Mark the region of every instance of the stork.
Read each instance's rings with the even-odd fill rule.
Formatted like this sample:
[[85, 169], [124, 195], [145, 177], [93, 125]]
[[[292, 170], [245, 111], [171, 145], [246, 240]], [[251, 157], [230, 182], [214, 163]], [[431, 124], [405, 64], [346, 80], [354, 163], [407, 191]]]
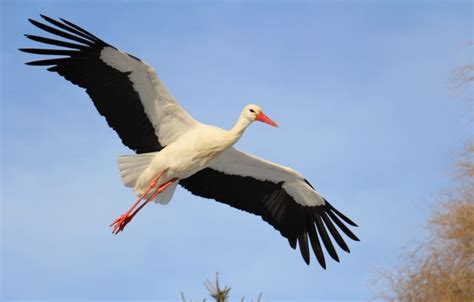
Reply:
[[211, 199], [259, 216], [286, 238], [294, 250], [298, 244], [303, 260], [310, 265], [310, 244], [320, 265], [326, 269], [326, 262], [321, 242], [327, 252], [338, 263], [339, 257], [333, 244], [333, 239], [344, 252], [351, 252], [340, 232], [353, 240], [359, 241], [348, 226], [358, 226], [333, 206], [298, 172], [288, 167], [271, 162], [241, 151], [233, 147], [251, 123], [258, 121], [277, 127], [276, 123], [263, 113], [259, 106], [251, 104], [244, 107], [234, 127], [228, 131], [196, 121], [181, 107], [163, 85], [152, 67], [140, 59], [118, 49], [82, 28], [62, 18], [57, 20], [41, 15], [44, 23], [29, 19], [33, 25], [55, 36], [51, 38], [27, 34], [28, 39], [55, 47], [51, 48], [21, 48], [23, 52], [54, 57], [25, 63], [34, 66], [47, 66], [48, 71], [55, 72], [74, 84], [85, 89], [100, 114], [104, 116], [109, 126], [115, 130], [125, 146], [134, 151], [137, 155], [120, 156], [117, 161], [123, 184], [133, 189], [138, 198], [132, 207], [111, 224], [113, 234], [118, 234], [149, 201], [166, 204], [170, 201], [178, 184], [195, 195]]

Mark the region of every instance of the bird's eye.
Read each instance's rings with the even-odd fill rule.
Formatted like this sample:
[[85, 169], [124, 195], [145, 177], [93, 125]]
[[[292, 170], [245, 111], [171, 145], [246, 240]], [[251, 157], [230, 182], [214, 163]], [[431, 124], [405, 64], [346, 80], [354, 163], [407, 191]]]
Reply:
[[256, 112], [252, 109], [250, 109], [248, 110], [252, 113], [254, 113]]

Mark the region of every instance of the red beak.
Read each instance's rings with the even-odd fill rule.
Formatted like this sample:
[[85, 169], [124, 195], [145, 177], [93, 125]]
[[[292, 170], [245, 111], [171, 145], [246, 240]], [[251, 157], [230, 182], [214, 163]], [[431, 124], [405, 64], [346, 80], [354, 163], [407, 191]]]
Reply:
[[262, 112], [261, 112], [259, 113], [258, 113], [255, 119], [255, 120], [263, 122], [270, 125], [274, 127], [278, 127], [277, 123], [272, 120]]

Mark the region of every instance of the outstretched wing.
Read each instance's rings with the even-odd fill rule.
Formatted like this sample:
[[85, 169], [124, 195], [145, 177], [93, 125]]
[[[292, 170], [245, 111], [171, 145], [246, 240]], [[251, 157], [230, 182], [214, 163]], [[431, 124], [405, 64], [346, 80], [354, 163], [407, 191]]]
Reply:
[[109, 124], [118, 134], [124, 144], [137, 153], [158, 151], [175, 140], [198, 123], [187, 113], [183, 109], [167, 91], [150, 65], [135, 57], [121, 51], [80, 27], [64, 19], [58, 21], [42, 15], [49, 25], [33, 20], [28, 20], [35, 26], [53, 35], [60, 40], [32, 35], [25, 35], [31, 40], [53, 46], [60, 46], [49, 49], [37, 48], [24, 48], [19, 50], [24, 52], [55, 57], [26, 63], [27, 65], [42, 66], [48, 66], [49, 71], [56, 72], [74, 84], [86, 89], [100, 114], [104, 116]]
[[304, 177], [292, 169], [259, 158], [239, 151], [234, 148], [230, 148], [224, 152], [207, 168], [186, 179], [180, 180], [181, 185], [195, 195], [213, 199], [231, 206], [260, 216], [288, 239], [290, 246], [295, 249], [298, 243], [304, 261], [309, 265], [310, 261], [309, 243], [311, 246], [321, 267], [326, 268], [325, 258], [320, 240], [329, 254], [334, 260], [339, 261], [339, 257], [333, 244], [334, 239], [342, 250], [350, 252], [349, 248], [342, 237], [340, 231], [353, 240], [359, 240], [346, 225], [357, 226], [356, 224], [336, 209], [314, 189]]

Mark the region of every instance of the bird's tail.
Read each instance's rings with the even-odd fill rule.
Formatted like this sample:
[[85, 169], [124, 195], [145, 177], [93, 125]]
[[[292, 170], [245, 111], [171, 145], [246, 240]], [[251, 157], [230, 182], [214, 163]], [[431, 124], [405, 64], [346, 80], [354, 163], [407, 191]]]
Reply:
[[139, 177], [149, 165], [152, 160], [156, 155], [156, 153], [143, 153], [145, 154], [132, 155], [118, 156], [118, 165], [122, 180], [125, 186], [129, 187], [134, 188]]
[[[156, 155], [156, 151], [152, 153], [147, 153], [135, 155], [131, 155], [121, 156], [118, 159], [118, 164], [123, 183], [126, 186], [134, 189], [135, 193], [139, 196], [141, 195], [148, 184], [148, 182], [145, 182], [145, 187], [139, 182], [137, 186], [137, 182]], [[158, 194], [154, 201], [163, 205], [167, 204], [171, 199], [179, 181], [175, 181], [172, 185], [162, 192]], [[143, 182], [143, 179], [140, 181]]]

